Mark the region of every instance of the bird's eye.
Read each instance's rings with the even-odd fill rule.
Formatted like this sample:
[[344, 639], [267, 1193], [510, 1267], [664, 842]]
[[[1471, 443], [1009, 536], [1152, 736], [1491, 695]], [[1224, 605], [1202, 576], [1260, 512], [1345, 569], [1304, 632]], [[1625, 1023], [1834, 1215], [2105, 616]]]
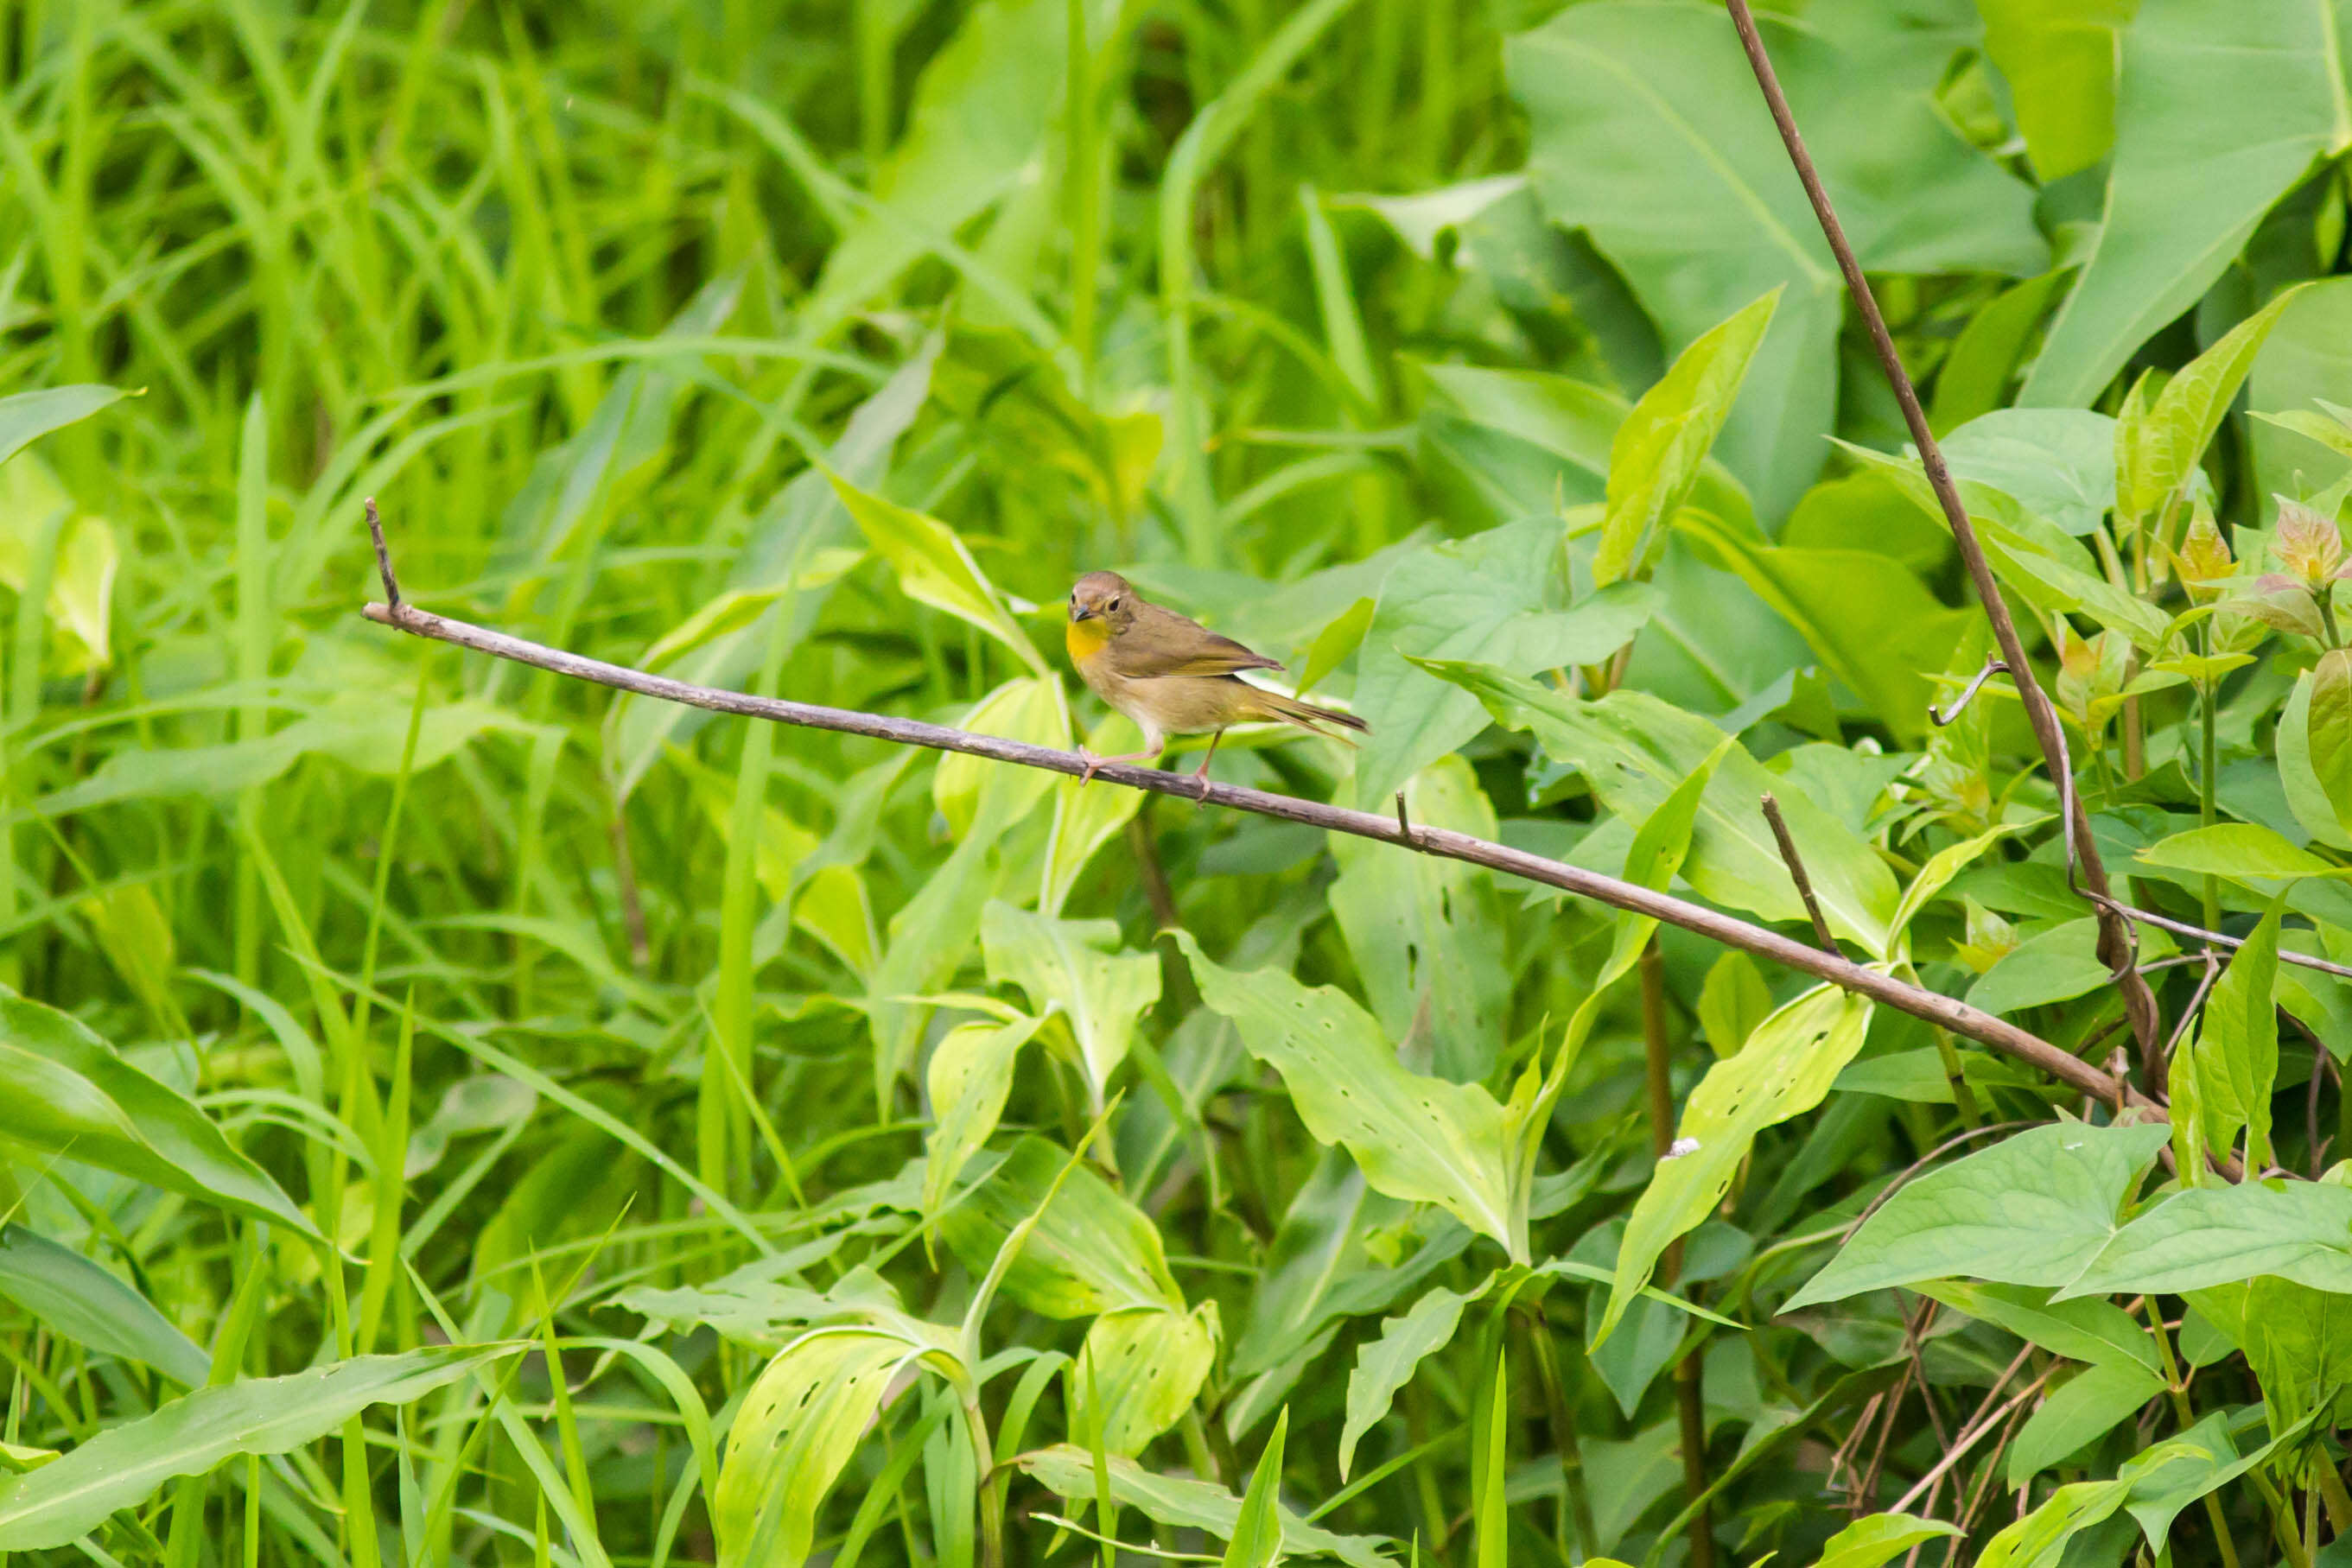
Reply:
[[1107, 601], [1106, 610], [1115, 612], [1120, 608], [1121, 599], [1115, 597]]

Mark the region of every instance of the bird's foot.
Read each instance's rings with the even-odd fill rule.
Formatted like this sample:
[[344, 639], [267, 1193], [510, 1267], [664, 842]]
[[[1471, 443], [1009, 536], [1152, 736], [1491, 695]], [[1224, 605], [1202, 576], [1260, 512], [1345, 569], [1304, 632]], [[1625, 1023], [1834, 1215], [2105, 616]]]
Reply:
[[1097, 756], [1083, 747], [1077, 747], [1076, 750], [1083, 764], [1077, 779], [1082, 786], [1090, 782], [1101, 768], [1108, 765], [1130, 763], [1148, 759], [1153, 754], [1146, 752], [1136, 752], [1108, 756]]

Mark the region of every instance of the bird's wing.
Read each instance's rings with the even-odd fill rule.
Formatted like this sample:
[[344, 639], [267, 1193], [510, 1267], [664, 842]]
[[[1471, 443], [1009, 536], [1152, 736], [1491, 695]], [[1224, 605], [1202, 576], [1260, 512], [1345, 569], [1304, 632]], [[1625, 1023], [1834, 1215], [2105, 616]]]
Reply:
[[1188, 618], [1157, 606], [1138, 606], [1138, 623], [1128, 634], [1113, 640], [1109, 650], [1117, 673], [1129, 678], [1223, 675], [1251, 669], [1282, 670], [1281, 663], [1260, 655], [1234, 640], [1209, 632]]

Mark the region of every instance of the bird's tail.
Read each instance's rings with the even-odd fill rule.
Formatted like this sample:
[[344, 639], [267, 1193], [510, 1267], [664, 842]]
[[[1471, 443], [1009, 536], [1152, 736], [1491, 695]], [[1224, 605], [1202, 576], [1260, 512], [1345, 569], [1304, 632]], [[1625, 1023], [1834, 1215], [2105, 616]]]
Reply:
[[1370, 727], [1365, 721], [1350, 714], [1318, 706], [1259, 687], [1251, 687], [1262, 716], [1285, 721], [1321, 734], [1318, 725], [1328, 724], [1360, 732], [1368, 732]]

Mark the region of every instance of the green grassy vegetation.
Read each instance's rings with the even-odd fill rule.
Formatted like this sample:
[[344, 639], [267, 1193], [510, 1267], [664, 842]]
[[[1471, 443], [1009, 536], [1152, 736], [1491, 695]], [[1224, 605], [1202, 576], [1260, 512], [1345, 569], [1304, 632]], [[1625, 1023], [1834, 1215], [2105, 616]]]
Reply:
[[[1724, 11], [1696, 0], [0, 0], [0, 1558], [10, 1563], [656, 1564], [1515, 1563], [2335, 1564], [2352, 1523], [2336, 1424], [2352, 1373], [2352, 630], [2334, 602], [2352, 458], [2345, 58], [2327, 0], [1812, 0], [1771, 8], [1762, 31], [2063, 729], [2053, 760], [2007, 678], [1962, 697], [1997, 644]], [[412, 601], [543, 643], [688, 681], [1112, 753], [1137, 743], [1067, 674], [1062, 598], [1098, 567], [1286, 664], [1284, 685], [1370, 721], [1362, 747], [1244, 729], [1223, 741], [1216, 778], [1457, 830], [1682, 897], [1979, 1009], [1943, 1027], [1688, 930], [1397, 846], [1121, 788], [627, 696], [370, 624], [369, 497]], [[1760, 807], [1770, 795], [1812, 890], [1811, 914]], [[2070, 1084], [2032, 1066], [2025, 1038], [2088, 1064]], [[2134, 919], [2084, 900], [2091, 852]]]

